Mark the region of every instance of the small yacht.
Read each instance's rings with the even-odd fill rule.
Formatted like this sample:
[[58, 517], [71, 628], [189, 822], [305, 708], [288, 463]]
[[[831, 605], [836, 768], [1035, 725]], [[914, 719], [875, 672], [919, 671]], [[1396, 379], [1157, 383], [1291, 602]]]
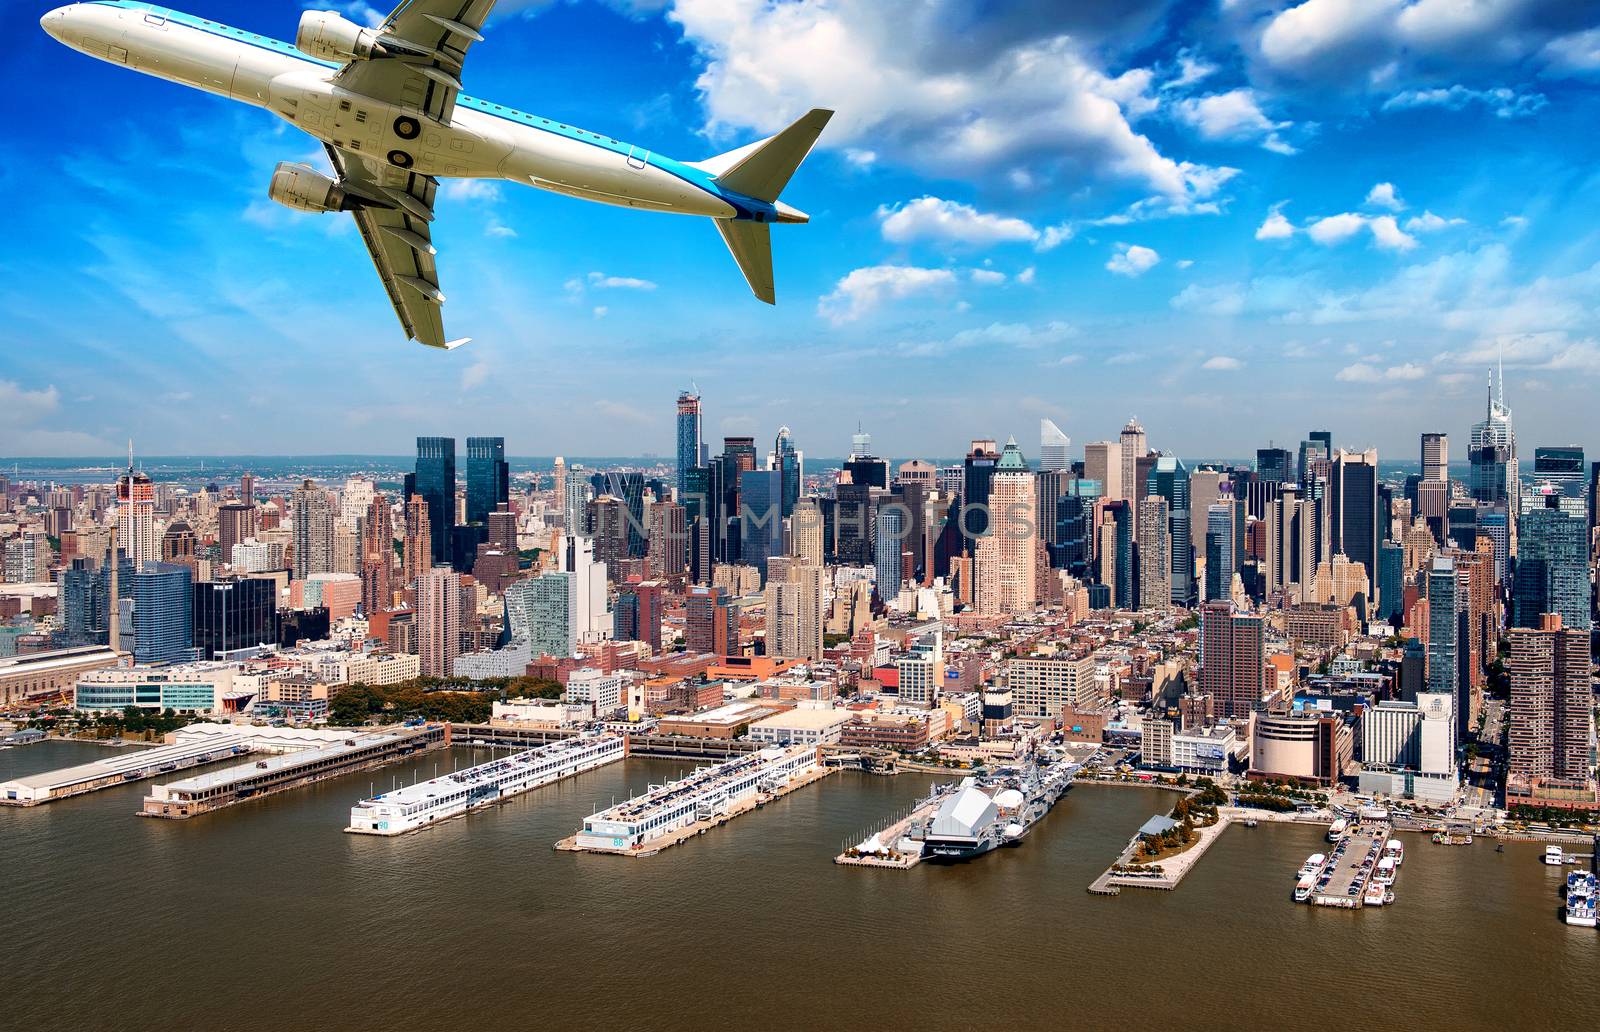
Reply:
[[1379, 886], [1387, 886], [1393, 884], [1396, 874], [1396, 862], [1393, 857], [1386, 856], [1379, 860], [1372, 876], [1372, 884]]
[[1299, 880], [1294, 891], [1294, 901], [1299, 902], [1307, 902], [1315, 886], [1316, 874], [1304, 874]]
[[1544, 864], [1554, 866], [1560, 866], [1564, 864], [1564, 855], [1562, 847], [1558, 845], [1546, 846], [1544, 853]]
[[1314, 876], [1321, 872], [1326, 863], [1326, 856], [1320, 852], [1311, 855], [1296, 874], [1301, 877], [1308, 875]]
[[1349, 822], [1343, 818], [1338, 818], [1329, 827], [1326, 838], [1330, 842], [1337, 842], [1343, 839], [1347, 834], [1349, 827]]
[[1396, 838], [1390, 838], [1385, 845], [1383, 852], [1384, 857], [1393, 859], [1396, 867], [1402, 865], [1404, 860], [1404, 847], [1402, 842]]

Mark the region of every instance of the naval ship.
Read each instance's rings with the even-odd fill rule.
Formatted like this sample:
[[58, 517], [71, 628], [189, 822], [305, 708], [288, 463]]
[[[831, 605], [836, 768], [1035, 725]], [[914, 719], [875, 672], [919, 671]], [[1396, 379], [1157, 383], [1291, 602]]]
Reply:
[[1081, 765], [1064, 758], [1050, 762], [1027, 760], [1023, 765], [999, 768], [989, 774], [965, 777], [953, 791], [949, 791], [933, 816], [921, 830], [923, 862], [954, 863], [969, 860], [1003, 846], [1016, 846], [1051, 808], [1071, 784]]

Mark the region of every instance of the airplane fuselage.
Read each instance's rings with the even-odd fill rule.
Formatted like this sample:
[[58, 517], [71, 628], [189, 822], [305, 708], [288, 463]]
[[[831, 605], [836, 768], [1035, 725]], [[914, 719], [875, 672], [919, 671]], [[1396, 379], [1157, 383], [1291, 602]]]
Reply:
[[[339, 65], [311, 58], [290, 44], [190, 15], [128, 0], [89, 0], [52, 11], [42, 24], [63, 43], [102, 60], [266, 109], [326, 144], [436, 177], [501, 179], [620, 207], [762, 222], [780, 221], [775, 205], [721, 188], [708, 172], [613, 138], [460, 94], [447, 124], [420, 116], [416, 109], [350, 92], [333, 83]], [[416, 119], [411, 137], [403, 140], [396, 130], [408, 114]]]

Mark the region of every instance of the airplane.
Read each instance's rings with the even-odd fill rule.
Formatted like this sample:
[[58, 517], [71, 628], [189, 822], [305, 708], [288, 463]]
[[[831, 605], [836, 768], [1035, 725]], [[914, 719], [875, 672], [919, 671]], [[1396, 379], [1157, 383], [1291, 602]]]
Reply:
[[680, 162], [638, 145], [465, 95], [460, 78], [467, 51], [477, 41], [496, 0], [401, 0], [379, 27], [364, 27], [331, 10], [302, 13], [294, 45], [138, 0], [88, 0], [53, 9], [40, 18], [45, 31], [64, 44], [99, 59], [267, 109], [323, 143], [335, 174], [331, 177], [304, 163], [280, 162], [269, 180], [268, 197], [282, 205], [309, 213], [351, 212], [408, 339], [449, 351], [471, 339], [447, 340], [443, 326], [441, 291], [430, 230], [440, 178], [498, 179], [615, 206], [711, 217], [756, 298], [775, 304], [769, 228], [773, 224], [807, 223], [810, 216], [778, 199], [833, 113], [815, 108], [772, 137], [702, 161]]

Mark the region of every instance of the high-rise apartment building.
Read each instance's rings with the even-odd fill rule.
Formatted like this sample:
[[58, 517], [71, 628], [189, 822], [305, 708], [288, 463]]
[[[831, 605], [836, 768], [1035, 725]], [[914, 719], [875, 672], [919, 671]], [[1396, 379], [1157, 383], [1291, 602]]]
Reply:
[[1084, 477], [1099, 484], [1099, 497], [1112, 501], [1119, 500], [1123, 498], [1122, 477], [1122, 448], [1120, 442], [1095, 442], [1085, 445], [1085, 458]]
[[1140, 610], [1165, 610], [1171, 606], [1173, 598], [1172, 578], [1173, 572], [1172, 556], [1169, 549], [1168, 504], [1166, 499], [1158, 495], [1151, 495], [1139, 504], [1139, 518], [1137, 522], [1138, 564], [1139, 569], [1138, 588]]
[[158, 540], [155, 531], [155, 487], [146, 474], [134, 471], [130, 447], [129, 467], [117, 483], [117, 529], [120, 548], [136, 568], [146, 563], [158, 561], [160, 557]]
[[[1188, 607], [1196, 601], [1195, 562], [1190, 522], [1191, 516], [1190, 475], [1185, 465], [1176, 456], [1159, 456], [1146, 475], [1147, 496], [1159, 496], [1167, 502], [1166, 529], [1168, 539], [1170, 600], [1173, 605]], [[1142, 518], [1137, 525], [1142, 533]]]
[[413, 494], [407, 501], [405, 507], [405, 524], [402, 545], [402, 583], [406, 586], [412, 586], [433, 566], [431, 520], [428, 501], [419, 494]]
[[335, 510], [328, 491], [306, 479], [291, 497], [290, 510], [293, 527], [293, 577], [298, 580], [305, 580], [314, 574], [335, 572], [334, 534]]
[[232, 555], [233, 546], [255, 537], [257, 533], [256, 507], [253, 503], [239, 502], [226, 502], [217, 509], [218, 529], [218, 538], [221, 554], [226, 562]]
[[997, 459], [990, 479], [988, 500], [990, 515], [988, 533], [978, 539], [974, 557], [977, 611], [988, 614], [1014, 614], [1032, 610], [1036, 603], [1039, 542], [1034, 477], [1013, 437]]
[[388, 498], [381, 493], [375, 493], [368, 505], [361, 524], [360, 565], [362, 584], [363, 613], [369, 617], [391, 607], [393, 590], [392, 575], [394, 563], [394, 539], [392, 515]]
[[1593, 734], [1593, 702], [1588, 631], [1564, 627], [1559, 614], [1546, 614], [1538, 628], [1515, 628], [1509, 631], [1511, 696], [1508, 742], [1510, 755], [1508, 795], [1527, 795], [1536, 791], [1542, 782], [1555, 782], [1554, 787], [1585, 797], [1592, 807], [1595, 797], [1590, 759]]
[[1142, 482], [1138, 469], [1138, 460], [1144, 457], [1147, 451], [1147, 443], [1145, 431], [1134, 417], [1124, 426], [1119, 436], [1121, 466], [1120, 475], [1121, 497], [1136, 505], [1140, 495], [1138, 488]]
[[448, 677], [453, 673], [454, 661], [459, 654], [461, 621], [460, 575], [449, 567], [435, 566], [426, 572], [418, 583], [416, 606], [417, 644], [423, 676]]
[[1559, 613], [1567, 628], [1587, 630], [1591, 625], [1591, 608], [1589, 566], [1589, 545], [1585, 518], [1551, 506], [1526, 510], [1518, 520], [1518, 549], [1512, 586], [1512, 625], [1522, 627], [1539, 627], [1545, 613]]
[[739, 652], [738, 614], [724, 588], [697, 586], [691, 588], [685, 600], [685, 639], [687, 651], [692, 654], [714, 653], [721, 656]]
[[1472, 697], [1468, 637], [1470, 633], [1467, 592], [1461, 582], [1454, 560], [1447, 555], [1433, 558], [1426, 580], [1428, 605], [1427, 682], [1429, 691], [1450, 693], [1455, 696], [1459, 733], [1464, 740], [1476, 711]]
[[1267, 693], [1264, 624], [1261, 615], [1238, 611], [1230, 600], [1220, 599], [1203, 603], [1200, 608], [1201, 655], [1198, 683], [1200, 693], [1216, 699], [1221, 715], [1228, 718], [1245, 717], [1263, 703]]
[[193, 640], [192, 572], [185, 566], [151, 561], [136, 569], [129, 579], [132, 583], [128, 594], [133, 604], [132, 622], [134, 659], [138, 665], [183, 662], [192, 658]]
[[822, 659], [823, 644], [825, 572], [821, 565], [790, 558], [777, 557], [771, 561], [765, 592], [766, 627], [766, 654], [771, 656], [812, 661]]
[[663, 501], [651, 507], [648, 523], [648, 567], [655, 577], [682, 578], [688, 565], [688, 535], [686, 511], [683, 505], [673, 501]]

